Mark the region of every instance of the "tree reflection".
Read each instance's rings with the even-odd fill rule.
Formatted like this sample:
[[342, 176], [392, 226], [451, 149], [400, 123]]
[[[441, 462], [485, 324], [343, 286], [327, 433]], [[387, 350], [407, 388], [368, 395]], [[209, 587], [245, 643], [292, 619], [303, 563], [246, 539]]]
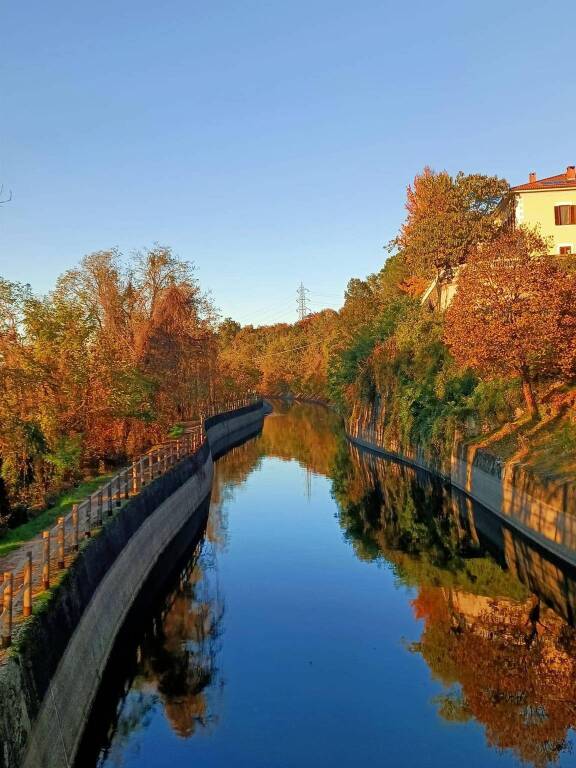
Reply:
[[267, 455], [298, 462], [309, 471], [331, 477], [342, 529], [360, 560], [389, 562], [399, 582], [414, 589], [413, 612], [422, 625], [421, 637], [409, 650], [422, 656], [443, 691], [433, 700], [442, 718], [454, 723], [474, 720], [483, 726], [488, 744], [496, 749], [512, 751], [516, 757], [539, 768], [554, 763], [570, 748], [569, 733], [576, 725], [576, 634], [565, 618], [574, 617], [575, 585], [573, 574], [498, 521], [427, 474], [351, 448], [334, 427], [334, 416], [319, 407], [298, 405], [290, 409], [290, 418], [267, 418], [261, 437], [233, 450], [217, 462], [210, 516], [201, 557], [194, 561], [145, 632], [139, 646], [133, 681], [120, 707], [108, 760], [118, 763], [128, 747], [138, 747], [133, 733], [146, 727], [155, 709], [162, 709], [173, 731], [185, 739], [216, 724], [222, 685], [217, 665], [224, 610], [218, 587], [217, 554], [227, 543], [226, 500]]
[[205, 694], [208, 686], [213, 685], [217, 670], [216, 657], [223, 613], [223, 605], [207, 573], [205, 566], [206, 555], [203, 554], [188, 577], [174, 596], [171, 604], [162, 617], [162, 621], [155, 621], [151, 632], [145, 636], [142, 646], [141, 678], [148, 685], [152, 684], [163, 702], [165, 713], [174, 731], [182, 737], [189, 737], [199, 728], [206, 728], [215, 718]]
[[162, 608], [150, 622], [137, 649], [136, 672], [129, 691], [120, 706], [110, 749], [101, 757], [118, 766], [129, 742], [134, 743], [135, 733], [146, 729], [154, 709], [160, 704], [173, 731], [182, 738], [188, 738], [199, 730], [210, 728], [217, 720], [215, 696], [219, 688], [217, 660], [224, 608], [219, 592], [213, 545], [206, 543], [181, 576], [178, 586], [167, 598]]
[[[527, 566], [519, 562], [520, 553], [526, 552], [526, 542], [512, 547], [510, 529], [501, 532], [502, 551], [495, 556], [505, 558], [513, 551], [512, 570], [503, 569], [482, 547], [482, 535], [476, 528], [473, 510], [438, 482], [410, 468], [342, 447], [333, 466], [334, 493], [339, 503], [341, 523], [358, 556], [363, 559], [385, 559], [391, 563], [399, 580], [417, 590], [412, 604], [415, 615], [425, 625], [420, 639], [410, 650], [421, 654], [445, 690], [435, 701], [439, 712], [446, 721], [461, 722], [474, 719], [484, 726], [488, 744], [496, 749], [511, 750], [523, 761], [539, 767], [554, 763], [570, 746], [568, 732], [576, 726], [576, 634], [563, 618], [523, 585], [517, 577], [525, 574]], [[542, 596], [572, 594], [573, 586], [566, 590], [567, 573], [561, 573], [562, 590], [550, 587], [550, 574], [558, 571], [541, 568], [546, 575]], [[531, 588], [539, 586], [532, 569]], [[571, 615], [570, 605], [561, 613]]]
[[[155, 712], [161, 709], [173, 731], [182, 738], [189, 738], [200, 731], [212, 728], [217, 721], [220, 701], [219, 696], [223, 683], [219, 677], [218, 658], [223, 622], [224, 609], [218, 586], [217, 553], [226, 547], [228, 532], [226, 502], [267, 455], [288, 461], [295, 460], [311, 472], [327, 475], [336, 457], [338, 420], [331, 412], [317, 406], [301, 404], [291, 406], [278, 401], [275, 405], [275, 414], [266, 418], [261, 436], [232, 449], [216, 463], [209, 515], [200, 554], [193, 557], [178, 585], [168, 596], [141, 633], [137, 647], [127, 660], [121, 674], [123, 690], [114, 685], [115, 701], [121, 700], [108, 725], [93, 726], [98, 732], [98, 744], [107, 743], [100, 751], [99, 765], [121, 765], [124, 754], [140, 750], [138, 734], [146, 731]], [[89, 752], [92, 747], [89, 739], [85, 747]], [[290, 418], [276, 418], [289, 412]]]
[[436, 700], [445, 719], [462, 720], [473, 717], [485, 725], [488, 744], [501, 749], [513, 749], [523, 761], [542, 767], [556, 761], [569, 746], [567, 733], [576, 723], [576, 671], [574, 659], [576, 644], [574, 633], [554, 612], [531, 599], [521, 602], [483, 597], [462, 592], [423, 587], [414, 601], [415, 614], [424, 621], [425, 628], [420, 641], [412, 648], [421, 653], [438, 679], [451, 688]]

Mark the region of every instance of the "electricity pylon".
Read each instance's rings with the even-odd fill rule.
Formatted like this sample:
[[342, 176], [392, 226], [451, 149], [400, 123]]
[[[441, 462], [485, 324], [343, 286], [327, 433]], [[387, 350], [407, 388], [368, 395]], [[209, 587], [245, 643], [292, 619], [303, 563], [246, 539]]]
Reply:
[[307, 295], [310, 291], [304, 287], [302, 281], [297, 291], [297, 305], [298, 319], [302, 320], [310, 313], [310, 309], [308, 305]]

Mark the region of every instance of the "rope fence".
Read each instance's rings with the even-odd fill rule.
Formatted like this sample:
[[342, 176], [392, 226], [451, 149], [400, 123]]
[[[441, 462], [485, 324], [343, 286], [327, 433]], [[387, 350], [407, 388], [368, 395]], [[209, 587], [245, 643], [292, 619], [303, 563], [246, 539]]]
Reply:
[[183, 434], [154, 447], [119, 472], [80, 503], [74, 505], [68, 514], [58, 518], [56, 524], [22, 547], [20, 556], [15, 566], [3, 572], [3, 579], [0, 585], [0, 642], [2, 648], [8, 648], [11, 644], [15, 624], [32, 614], [34, 602], [53, 585], [65, 569], [69, 567], [76, 557], [82, 542], [96, 534], [123, 504], [156, 479], [169, 471], [183, 459], [196, 453], [206, 441], [205, 420], [217, 414], [233, 411], [257, 401], [255, 394], [219, 402], [204, 404], [199, 424], [186, 426]]

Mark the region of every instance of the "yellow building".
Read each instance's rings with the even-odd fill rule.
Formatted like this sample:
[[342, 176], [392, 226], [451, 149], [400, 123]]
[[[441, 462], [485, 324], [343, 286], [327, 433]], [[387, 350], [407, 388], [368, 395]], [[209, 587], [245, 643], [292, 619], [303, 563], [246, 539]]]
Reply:
[[565, 173], [538, 180], [535, 173], [530, 173], [528, 182], [511, 188], [500, 205], [498, 212], [502, 220], [512, 226], [519, 225], [537, 226], [543, 236], [550, 240], [553, 245], [553, 254], [576, 254], [576, 166], [568, 166]]
[[[512, 187], [503, 198], [495, 212], [496, 216], [504, 226], [526, 225], [538, 228], [540, 232], [551, 244], [551, 252], [555, 254], [576, 254], [576, 166], [567, 166], [565, 173], [538, 180], [536, 173], [531, 172], [527, 183]], [[445, 310], [450, 304], [456, 292], [459, 267], [448, 274], [441, 274], [431, 282], [421, 298], [421, 303], [435, 310]]]

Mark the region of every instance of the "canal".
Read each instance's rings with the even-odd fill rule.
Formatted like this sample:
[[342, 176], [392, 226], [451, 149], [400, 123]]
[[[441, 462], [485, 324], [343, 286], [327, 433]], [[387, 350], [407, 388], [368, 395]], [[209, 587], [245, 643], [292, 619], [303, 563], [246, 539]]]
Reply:
[[76, 768], [133, 768], [243, 766], [258, 768], [349, 765], [446, 766], [576, 765], [573, 745], [576, 720], [576, 635], [573, 629], [575, 582], [573, 571], [539, 551], [489, 514], [426, 475], [347, 445], [334, 415], [319, 406], [279, 406], [266, 421], [262, 434], [219, 460], [205, 535], [184, 563], [179, 564], [166, 591], [127, 627], [108, 669], [77, 760]]

